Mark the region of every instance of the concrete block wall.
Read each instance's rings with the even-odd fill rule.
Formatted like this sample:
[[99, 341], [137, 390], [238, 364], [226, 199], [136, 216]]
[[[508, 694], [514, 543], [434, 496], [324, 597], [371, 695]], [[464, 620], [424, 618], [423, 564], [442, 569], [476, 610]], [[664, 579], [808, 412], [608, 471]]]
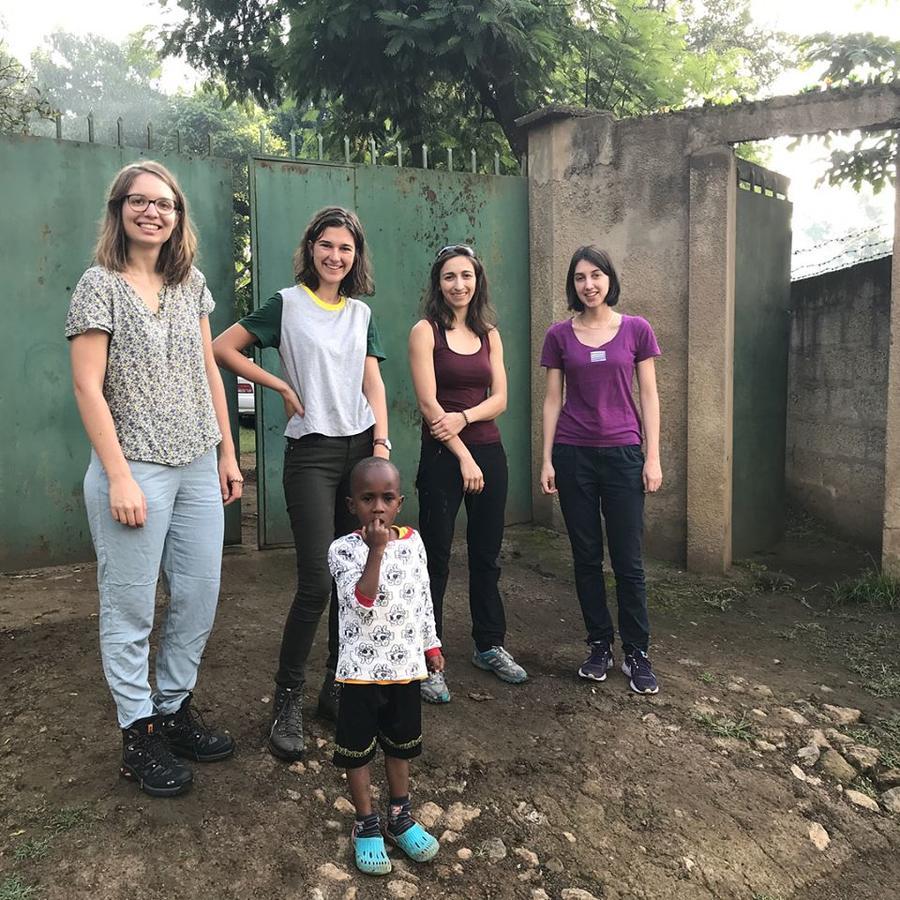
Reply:
[[792, 318], [788, 396], [786, 475], [788, 495], [792, 502], [831, 525], [836, 532], [879, 551], [882, 540], [884, 502], [885, 428], [887, 409], [892, 261], [890, 257], [794, 282], [791, 291]]

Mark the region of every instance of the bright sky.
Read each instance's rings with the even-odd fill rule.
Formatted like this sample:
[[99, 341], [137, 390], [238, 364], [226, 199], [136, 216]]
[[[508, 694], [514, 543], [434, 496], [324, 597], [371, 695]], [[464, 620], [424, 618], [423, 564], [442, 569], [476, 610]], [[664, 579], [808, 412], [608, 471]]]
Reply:
[[[10, 50], [25, 62], [45, 33], [58, 29], [79, 33], [95, 32], [117, 41], [145, 25], [159, 26], [177, 12], [162, 9], [155, 0], [87, 0], [81, 3], [61, 0], [0, 0], [0, 25]], [[777, 141], [770, 166], [792, 179], [791, 196], [794, 202], [795, 247], [806, 243], [803, 232], [812, 222], [828, 223], [833, 234], [871, 225], [873, 212], [884, 223], [889, 235], [893, 227], [893, 190], [886, 190], [874, 199], [869, 191], [859, 194], [847, 189], [815, 188], [815, 182], [825, 167], [821, 161], [824, 152], [819, 144], [808, 144], [793, 151], [787, 150], [788, 140]], [[752, 0], [755, 21], [762, 25], [802, 35], [825, 31], [833, 32], [870, 31], [900, 39], [900, 0]], [[180, 86], [190, 87], [191, 79], [184, 65], [172, 62], [165, 67], [164, 89], [173, 90]], [[786, 72], [775, 86], [774, 94], [791, 94], [810, 82], [808, 73]]]

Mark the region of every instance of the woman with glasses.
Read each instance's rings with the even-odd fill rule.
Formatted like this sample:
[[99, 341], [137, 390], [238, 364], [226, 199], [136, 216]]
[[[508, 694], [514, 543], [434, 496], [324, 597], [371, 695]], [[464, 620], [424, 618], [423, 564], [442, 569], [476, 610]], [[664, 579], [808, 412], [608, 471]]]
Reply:
[[[456, 516], [463, 500], [466, 506], [470, 609], [474, 644], [472, 663], [510, 683], [522, 683], [528, 675], [504, 648], [506, 625], [503, 604], [498, 588], [500, 569], [498, 562], [503, 533], [508, 478], [506, 456], [495, 420], [507, 407], [507, 385], [500, 334], [495, 324], [484, 267], [470, 246], [454, 245], [442, 248], [434, 259], [424, 300], [424, 317], [412, 328], [409, 341], [410, 366], [418, 404], [423, 417], [421, 454], [416, 484], [420, 503], [420, 532], [426, 549], [437, 633], [442, 639], [443, 601], [449, 574], [450, 554]], [[422, 698], [431, 703], [448, 703], [451, 698], [443, 673], [433, 673], [422, 684]]]
[[[613, 666], [614, 626], [607, 604], [603, 564], [603, 534], [604, 527], [616, 584], [619, 632], [624, 656], [621, 667], [635, 693], [656, 694], [659, 686], [647, 654], [650, 636], [642, 553], [644, 495], [658, 490], [662, 481], [660, 461], [660, 413], [654, 359], [661, 354], [651, 326], [643, 318], [615, 312], [620, 292], [619, 278], [607, 253], [592, 246], [580, 247], [572, 256], [566, 279], [566, 294], [572, 317], [551, 326], [545, 337], [540, 364], [548, 370], [543, 412], [543, 456], [540, 485], [544, 494], [558, 494], [572, 549], [577, 593], [586, 627], [589, 653], [577, 672], [580, 677], [602, 683]], [[640, 414], [631, 391], [636, 374], [640, 406]], [[646, 440], [646, 458], [641, 447]]]
[[[292, 258], [295, 284], [278, 292], [258, 309], [215, 338], [214, 353], [220, 365], [281, 395], [287, 416], [283, 486], [296, 549], [297, 587], [283, 632], [268, 745], [271, 753], [284, 760], [298, 760], [304, 749], [301, 690], [319, 619], [331, 600], [329, 619], [329, 650], [324, 683], [319, 694], [318, 711], [323, 718], [337, 719], [338, 688], [335, 679], [338, 652], [337, 610], [327, 558], [331, 541], [356, 529], [358, 523], [347, 507], [350, 472], [358, 461], [371, 456], [390, 457], [386, 395], [378, 364], [385, 358], [369, 306], [354, 297], [374, 293], [366, 239], [357, 215], [340, 207], [328, 207], [314, 214]], [[250, 346], [278, 348], [284, 379], [270, 373], [242, 354]]]
[[[152, 796], [173, 796], [190, 788], [191, 769], [172, 754], [202, 762], [224, 759], [234, 751], [232, 737], [208, 728], [190, 707], [199, 665], [213, 623], [218, 599], [224, 527], [223, 507], [241, 497], [242, 483], [230, 430], [225, 392], [213, 356], [208, 315], [215, 306], [203, 276], [192, 264], [197, 247], [184, 196], [171, 173], [159, 163], [145, 160], [122, 168], [111, 185], [95, 254], [96, 265], [83, 274], [72, 295], [64, 333], [70, 341], [75, 397], [93, 450], [84, 482], [85, 501], [98, 564], [100, 646], [104, 672], [114, 699], [123, 738], [122, 773]], [[161, 567], [171, 596], [161, 624], [155, 670], [156, 691], [149, 684], [149, 637], [154, 621], [156, 587]]]

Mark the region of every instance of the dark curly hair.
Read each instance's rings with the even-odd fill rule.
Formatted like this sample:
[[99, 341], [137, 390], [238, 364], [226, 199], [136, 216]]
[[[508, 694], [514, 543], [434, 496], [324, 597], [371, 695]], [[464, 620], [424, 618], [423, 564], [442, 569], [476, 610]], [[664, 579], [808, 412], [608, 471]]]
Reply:
[[466, 318], [466, 326], [480, 337], [486, 336], [496, 325], [496, 315], [490, 301], [487, 277], [483, 265], [470, 246], [459, 244], [443, 248], [436, 257], [430, 271], [429, 284], [423, 299], [423, 314], [425, 318], [436, 323], [446, 329], [452, 329], [454, 322], [454, 314], [445, 301], [440, 285], [440, 276], [444, 264], [451, 259], [462, 256], [471, 260], [474, 268], [476, 283], [475, 291], [467, 309]]

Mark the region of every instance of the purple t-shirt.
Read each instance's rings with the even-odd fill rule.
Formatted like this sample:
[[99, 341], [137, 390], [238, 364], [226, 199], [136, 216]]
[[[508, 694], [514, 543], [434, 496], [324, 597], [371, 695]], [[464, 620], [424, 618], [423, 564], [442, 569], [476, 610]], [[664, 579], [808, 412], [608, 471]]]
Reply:
[[637, 445], [642, 444], [642, 429], [639, 415], [632, 393], [632, 386], [636, 363], [661, 354], [650, 324], [642, 317], [623, 315], [618, 332], [610, 341], [597, 347], [586, 346], [576, 337], [571, 320], [556, 323], [549, 328], [544, 341], [540, 364], [544, 367], [563, 370], [565, 382], [565, 401], [558, 421], [554, 442], [582, 446], [603, 447]]

